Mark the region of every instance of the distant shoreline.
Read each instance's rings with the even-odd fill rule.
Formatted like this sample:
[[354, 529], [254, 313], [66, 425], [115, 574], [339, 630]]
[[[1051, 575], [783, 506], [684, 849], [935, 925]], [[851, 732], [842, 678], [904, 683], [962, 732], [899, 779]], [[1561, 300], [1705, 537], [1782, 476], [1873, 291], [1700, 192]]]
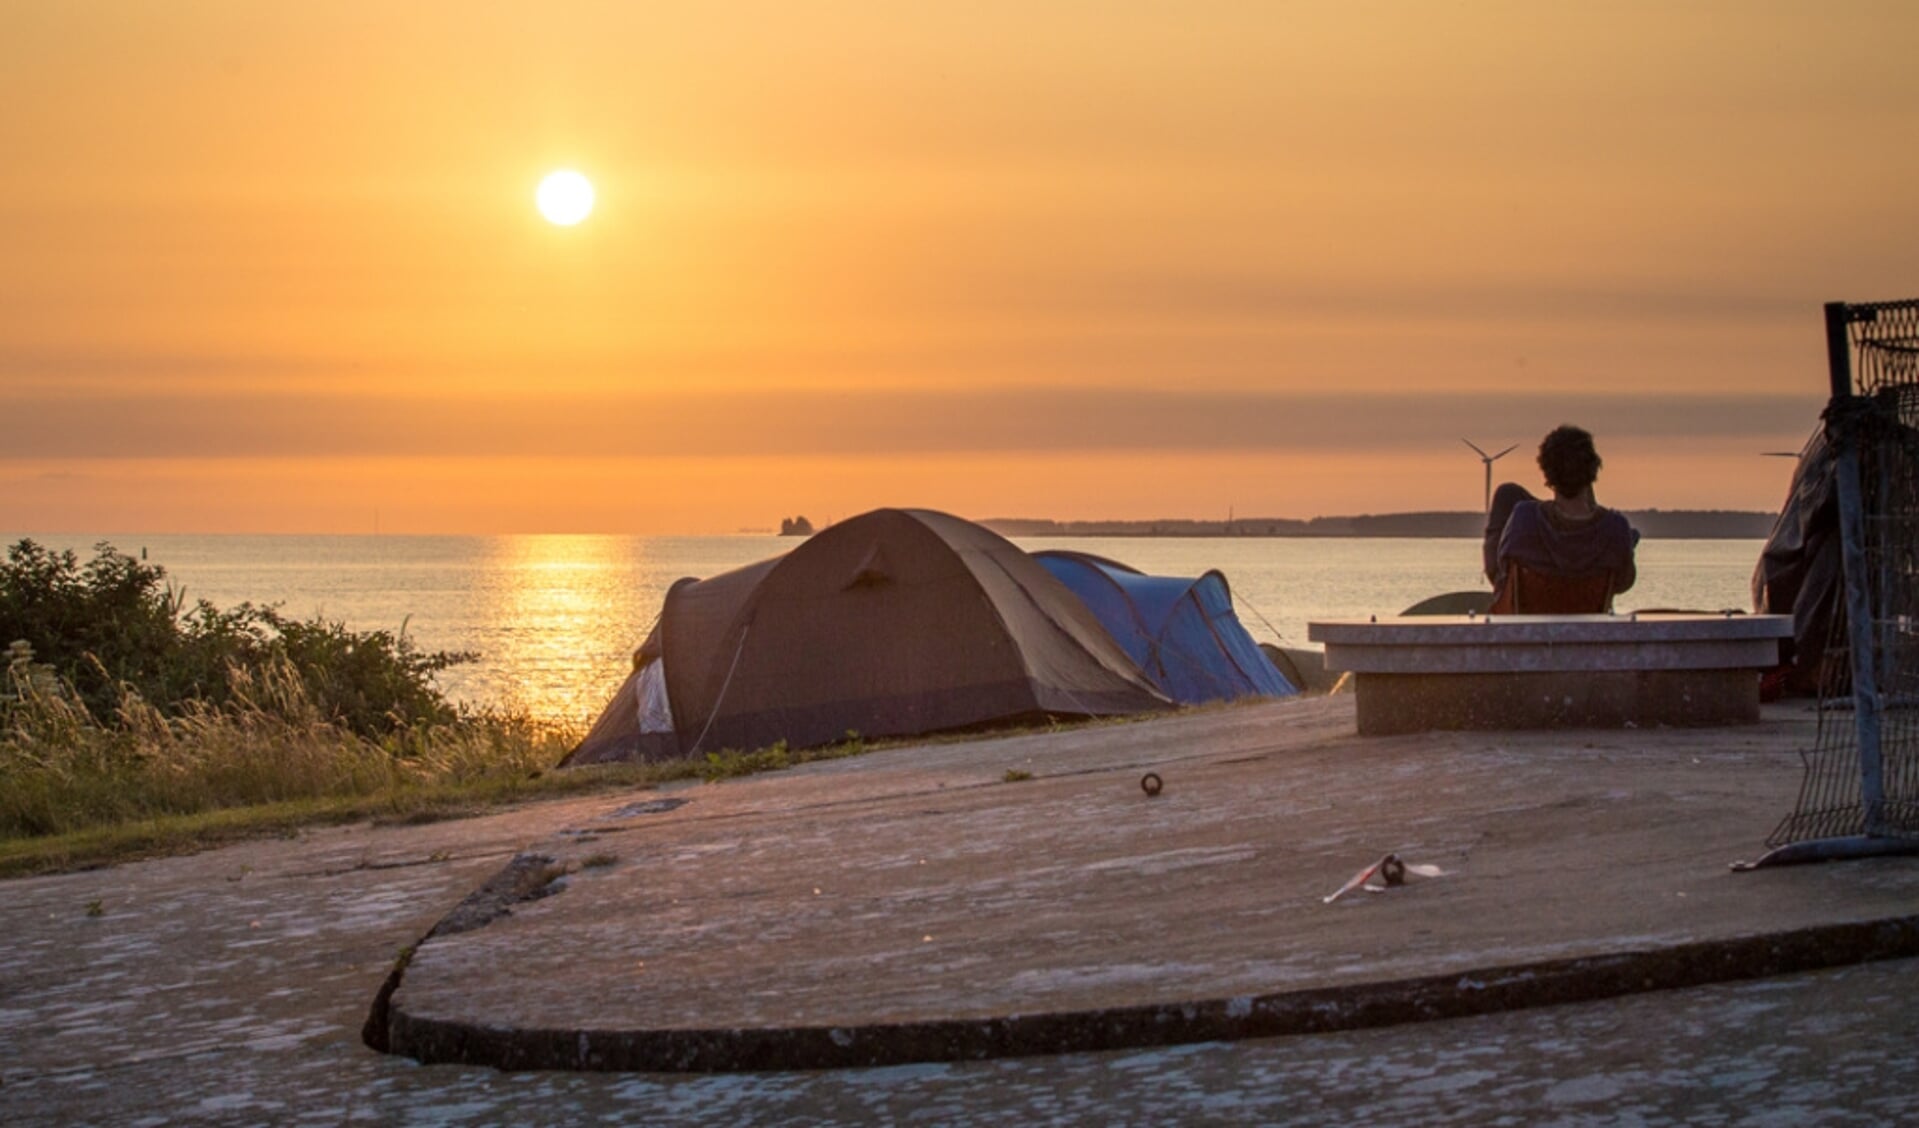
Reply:
[[[1369, 537], [1476, 538], [1483, 536], [1484, 514], [1468, 511], [1443, 511], [1298, 519], [1253, 517], [1211, 521], [1182, 519], [1082, 521], [1020, 518], [993, 518], [979, 523], [1006, 537], [1203, 537], [1286, 538]], [[1778, 516], [1767, 512], [1715, 510], [1649, 510], [1622, 510], [1635, 529], [1648, 539], [1766, 539]]]

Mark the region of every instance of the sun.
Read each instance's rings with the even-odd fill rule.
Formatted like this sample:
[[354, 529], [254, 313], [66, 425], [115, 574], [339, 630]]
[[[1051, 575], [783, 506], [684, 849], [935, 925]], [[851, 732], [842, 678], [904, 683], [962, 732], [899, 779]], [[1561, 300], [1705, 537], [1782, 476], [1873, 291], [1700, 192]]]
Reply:
[[592, 211], [595, 200], [595, 191], [590, 181], [581, 173], [568, 169], [553, 171], [541, 181], [536, 194], [536, 203], [541, 214], [551, 223], [561, 226], [573, 226], [585, 219]]

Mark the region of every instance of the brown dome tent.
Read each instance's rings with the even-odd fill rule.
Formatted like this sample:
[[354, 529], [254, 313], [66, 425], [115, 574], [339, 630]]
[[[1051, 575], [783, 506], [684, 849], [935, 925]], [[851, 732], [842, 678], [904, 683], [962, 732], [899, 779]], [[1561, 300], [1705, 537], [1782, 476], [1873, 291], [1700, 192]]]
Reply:
[[636, 669], [566, 764], [689, 756], [726, 748], [751, 749], [781, 740], [797, 748], [839, 741], [851, 731], [867, 737], [912, 735], [1058, 716], [1118, 715], [1172, 707], [1077, 598], [1030, 556], [988, 529], [943, 513], [882, 508], [827, 528], [788, 554], [703, 581], [681, 580], [668, 592], [658, 625], [636, 656]]

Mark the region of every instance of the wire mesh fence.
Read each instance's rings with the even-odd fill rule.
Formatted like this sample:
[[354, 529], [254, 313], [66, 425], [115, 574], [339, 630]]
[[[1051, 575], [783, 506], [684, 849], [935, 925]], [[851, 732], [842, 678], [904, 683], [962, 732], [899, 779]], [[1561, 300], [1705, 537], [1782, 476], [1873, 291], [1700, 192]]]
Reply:
[[1869, 304], [1834, 303], [1826, 308], [1833, 390], [1825, 418], [1825, 439], [1836, 449], [1844, 582], [1835, 590], [1831, 635], [1823, 658], [1816, 744], [1805, 756], [1805, 773], [1797, 806], [1767, 840], [1770, 846], [1860, 836], [1919, 840], [1919, 299]]

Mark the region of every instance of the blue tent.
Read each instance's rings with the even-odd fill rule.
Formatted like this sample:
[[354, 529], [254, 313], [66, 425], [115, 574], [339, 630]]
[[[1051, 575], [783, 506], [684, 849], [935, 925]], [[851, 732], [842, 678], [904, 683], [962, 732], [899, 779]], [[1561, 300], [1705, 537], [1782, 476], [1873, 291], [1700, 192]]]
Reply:
[[1259, 649], [1236, 615], [1225, 576], [1212, 570], [1195, 579], [1151, 576], [1114, 561], [1080, 552], [1045, 550], [1032, 555], [1087, 605], [1094, 615], [1162, 693], [1185, 705], [1253, 696], [1289, 696], [1299, 692]]

